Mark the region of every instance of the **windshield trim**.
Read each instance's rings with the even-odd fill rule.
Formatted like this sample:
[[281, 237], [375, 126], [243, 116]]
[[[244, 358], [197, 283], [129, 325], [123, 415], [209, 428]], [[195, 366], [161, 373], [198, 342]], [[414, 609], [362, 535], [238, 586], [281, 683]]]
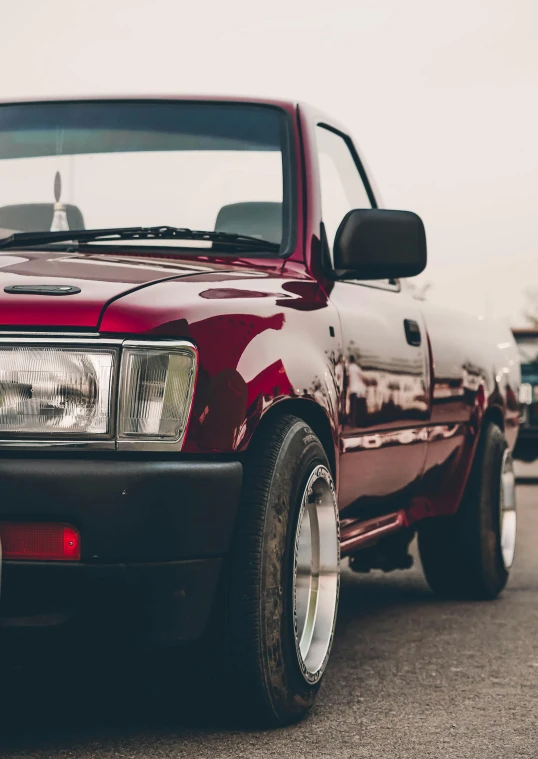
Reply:
[[[0, 109], [9, 106], [28, 107], [39, 105], [52, 105], [113, 104], [121, 105], [144, 104], [199, 104], [225, 108], [246, 107], [269, 109], [280, 113], [283, 196], [282, 238], [279, 251], [269, 253], [254, 251], [248, 253], [248, 258], [289, 258], [295, 251], [298, 239], [296, 155], [294, 125], [294, 118], [284, 107], [271, 103], [238, 99], [234, 100], [222, 100], [214, 98], [197, 98], [181, 97], [177, 98], [155, 97], [114, 97], [37, 99], [26, 101], [0, 101]], [[171, 246], [164, 246], [171, 251], [176, 249], [185, 250], [187, 246]], [[31, 249], [31, 242], [27, 248], [18, 248], [18, 250]], [[205, 256], [211, 250], [203, 248]], [[138, 246], [139, 249], [147, 246]]]

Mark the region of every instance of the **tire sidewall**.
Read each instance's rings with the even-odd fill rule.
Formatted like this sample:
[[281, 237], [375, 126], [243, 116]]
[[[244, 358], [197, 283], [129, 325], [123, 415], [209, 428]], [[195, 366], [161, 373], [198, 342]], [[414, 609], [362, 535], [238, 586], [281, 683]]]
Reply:
[[[278, 711], [279, 704], [287, 710], [296, 710], [299, 719], [313, 704], [322, 679], [309, 683], [304, 676], [299, 663], [294, 632], [293, 595], [293, 580], [295, 541], [298, 520], [301, 512], [302, 496], [309, 479], [316, 467], [322, 466], [331, 471], [324, 451], [318, 439], [307, 425], [298, 421], [289, 430], [279, 452], [272, 479], [265, 520], [263, 555], [264, 559], [261, 582], [263, 602], [261, 606], [263, 637], [262, 648], [268, 680], [267, 685], [272, 694], [273, 707]], [[333, 484], [331, 480], [336, 520], [338, 516]], [[326, 662], [330, 653], [329, 645]]]
[[502, 432], [496, 425], [490, 424], [485, 431], [482, 442], [480, 468], [477, 477], [478, 498], [475, 496], [476, 512], [473, 516], [474, 526], [469, 532], [476, 532], [478, 543], [476, 554], [479, 561], [484, 583], [493, 598], [506, 586], [509, 573], [504, 562], [502, 550], [502, 531], [500, 507], [501, 503], [501, 481], [504, 455], [508, 445]]

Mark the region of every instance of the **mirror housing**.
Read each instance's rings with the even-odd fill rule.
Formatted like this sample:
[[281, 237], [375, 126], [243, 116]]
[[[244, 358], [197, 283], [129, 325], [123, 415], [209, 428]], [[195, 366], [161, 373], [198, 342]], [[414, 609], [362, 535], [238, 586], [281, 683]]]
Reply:
[[366, 280], [403, 278], [417, 275], [425, 269], [427, 258], [425, 228], [419, 216], [411, 212], [380, 209], [362, 209], [349, 211], [340, 224], [335, 237], [333, 254], [336, 279], [345, 279], [349, 278]]

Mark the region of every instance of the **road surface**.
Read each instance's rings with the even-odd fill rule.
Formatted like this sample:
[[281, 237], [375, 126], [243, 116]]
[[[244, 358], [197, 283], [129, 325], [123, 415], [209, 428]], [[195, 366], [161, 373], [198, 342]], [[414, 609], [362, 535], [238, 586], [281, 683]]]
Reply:
[[520, 520], [517, 562], [506, 591], [499, 600], [489, 603], [436, 602], [426, 586], [419, 568], [388, 574], [355, 575], [346, 571], [343, 579], [341, 608], [332, 660], [316, 709], [308, 720], [295, 727], [265, 733], [226, 728], [218, 724], [218, 714], [205, 715], [201, 721], [179, 714], [179, 719], [164, 715], [142, 664], [132, 652], [115, 653], [105, 659], [90, 644], [74, 652], [53, 651], [43, 666], [40, 652], [20, 658], [3, 657], [0, 686], [1, 757], [69, 757], [73, 759], [125, 757], [152, 759], [168, 757], [254, 759], [258, 757], [420, 759], [504, 759], [508, 757], [538, 757], [538, 483], [519, 485]]

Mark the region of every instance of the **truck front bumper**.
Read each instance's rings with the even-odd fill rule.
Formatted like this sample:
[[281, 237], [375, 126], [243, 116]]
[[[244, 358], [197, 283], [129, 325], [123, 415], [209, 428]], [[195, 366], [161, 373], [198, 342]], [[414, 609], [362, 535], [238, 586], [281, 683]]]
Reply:
[[53, 625], [85, 615], [100, 616], [106, 625], [117, 617], [145, 632], [156, 642], [174, 644], [198, 638], [206, 627], [215, 596], [223, 560], [229, 549], [241, 491], [242, 465], [237, 461], [118, 457], [52, 457], [20, 455], [0, 458], [0, 521], [61, 522], [75, 526], [81, 534], [81, 560], [77, 562], [3, 561], [0, 625], [5, 627]]

